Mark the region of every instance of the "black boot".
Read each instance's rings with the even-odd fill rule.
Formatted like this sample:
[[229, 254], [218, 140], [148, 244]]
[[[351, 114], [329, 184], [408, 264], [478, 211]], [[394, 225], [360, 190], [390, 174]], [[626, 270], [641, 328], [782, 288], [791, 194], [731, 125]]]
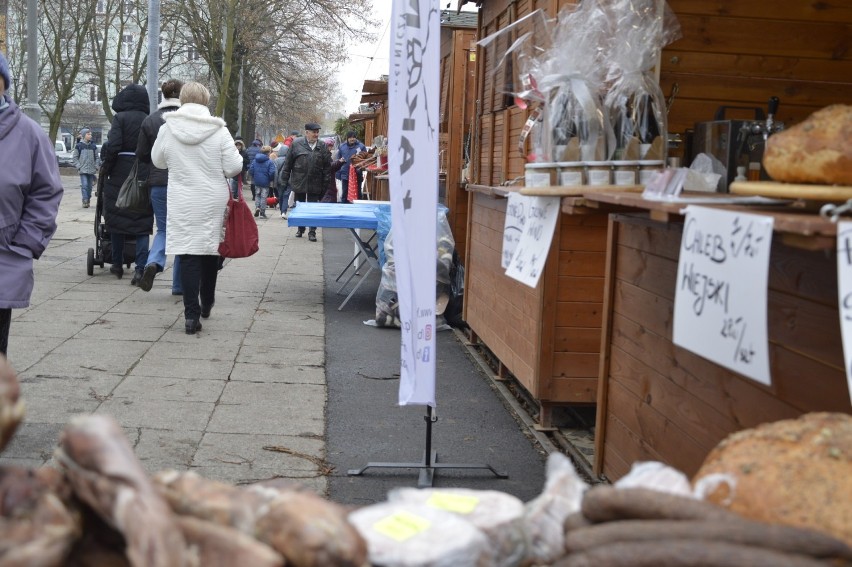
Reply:
[[123, 275], [123, 270], [121, 266], [119, 265], [113, 264], [110, 268], [110, 273], [111, 273], [117, 277], [117, 279], [122, 279]]
[[194, 334], [202, 329], [202, 325], [199, 319], [186, 319], [185, 324], [185, 330], [186, 334], [190, 334], [190, 335]]
[[201, 306], [201, 317], [206, 319], [210, 317], [211, 312], [215, 302], [211, 303], [211, 304], [206, 306], [204, 305]]

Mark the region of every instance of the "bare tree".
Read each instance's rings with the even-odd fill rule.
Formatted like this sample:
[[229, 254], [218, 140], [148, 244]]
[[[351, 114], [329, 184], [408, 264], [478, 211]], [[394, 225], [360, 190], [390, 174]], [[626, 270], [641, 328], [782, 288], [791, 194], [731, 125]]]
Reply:
[[73, 0], [43, 0], [39, 3], [41, 12], [40, 25], [41, 42], [44, 48], [39, 61], [45, 66], [40, 76], [43, 80], [39, 91], [41, 108], [49, 122], [49, 139], [56, 139], [65, 105], [75, 94], [80, 68], [81, 56], [85, 39], [91, 32], [95, 11], [94, 2], [81, 3]]

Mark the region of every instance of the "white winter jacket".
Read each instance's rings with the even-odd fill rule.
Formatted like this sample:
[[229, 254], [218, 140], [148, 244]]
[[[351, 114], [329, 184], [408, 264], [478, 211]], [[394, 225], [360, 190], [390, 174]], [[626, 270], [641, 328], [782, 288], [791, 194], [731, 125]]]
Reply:
[[218, 255], [218, 245], [223, 237], [223, 218], [230, 192], [225, 178], [235, 176], [242, 171], [243, 161], [222, 119], [211, 116], [207, 106], [189, 103], [164, 116], [165, 122], [161, 128], [151, 151], [151, 160], [156, 167], [168, 169], [166, 254]]

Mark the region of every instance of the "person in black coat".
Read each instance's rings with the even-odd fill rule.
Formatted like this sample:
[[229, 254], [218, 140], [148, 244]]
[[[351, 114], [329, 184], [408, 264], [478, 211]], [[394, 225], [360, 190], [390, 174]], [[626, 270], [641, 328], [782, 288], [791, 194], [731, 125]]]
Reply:
[[[149, 102], [147, 90], [142, 85], [132, 84], [122, 89], [114, 98], [111, 107], [115, 113], [108, 135], [108, 140], [101, 148], [102, 167], [101, 174], [104, 178], [103, 212], [106, 228], [111, 237], [112, 263], [110, 270], [119, 279], [123, 277], [124, 247], [126, 236], [136, 237], [135, 256], [135, 272], [130, 284], [137, 285], [141, 278], [147, 260], [149, 245], [149, 237], [153, 228], [153, 211], [139, 213], [117, 208], [116, 202], [120, 188], [129, 174], [136, 159], [136, 151], [142, 123], [149, 114]], [[147, 166], [140, 162], [138, 173], [140, 180], [147, 177]]]

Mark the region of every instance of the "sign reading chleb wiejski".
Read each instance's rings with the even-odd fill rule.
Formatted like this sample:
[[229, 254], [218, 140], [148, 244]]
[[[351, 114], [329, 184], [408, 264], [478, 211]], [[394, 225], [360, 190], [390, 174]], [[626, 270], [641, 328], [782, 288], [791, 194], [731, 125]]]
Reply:
[[852, 222], [838, 222], [837, 231], [837, 245], [838, 303], [846, 374], [851, 400], [852, 398]]
[[773, 218], [764, 216], [692, 206], [687, 209], [680, 250], [674, 311], [673, 338], [674, 343], [718, 364], [764, 384], [770, 384], [767, 324], [767, 297], [768, 269], [772, 238]]
[[544, 269], [560, 211], [561, 197], [523, 196], [521, 201], [525, 209], [525, 218], [521, 235], [505, 273], [509, 277], [513, 278], [530, 287], [535, 288]]

